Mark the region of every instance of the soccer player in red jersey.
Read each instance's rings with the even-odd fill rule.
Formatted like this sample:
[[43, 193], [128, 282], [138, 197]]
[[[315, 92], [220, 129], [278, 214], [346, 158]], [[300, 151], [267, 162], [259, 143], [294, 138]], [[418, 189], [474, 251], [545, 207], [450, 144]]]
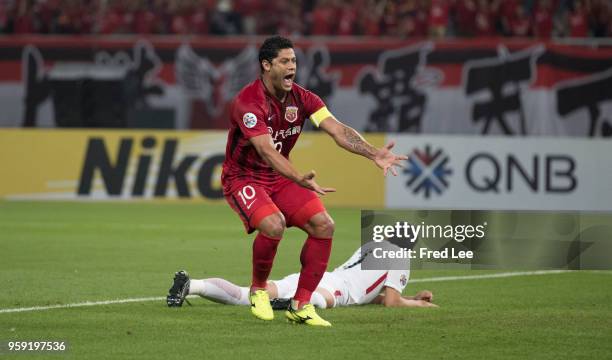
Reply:
[[286, 227], [295, 226], [305, 231], [308, 235], [300, 256], [302, 266], [296, 292], [285, 315], [291, 321], [321, 326], [332, 326], [317, 315], [309, 299], [325, 272], [331, 250], [334, 223], [318, 196], [336, 190], [318, 185], [314, 180], [315, 171], [300, 174], [288, 159], [289, 154], [296, 142], [308, 117], [317, 126], [331, 136], [340, 147], [370, 159], [383, 170], [385, 175], [390, 171], [396, 176], [396, 167], [408, 157], [395, 155], [391, 150], [393, 142], [379, 149], [371, 145], [356, 131], [338, 121], [330, 112], [318, 96], [294, 83], [297, 65], [292, 42], [285, 38], [277, 36], [266, 39], [259, 51], [261, 78], [245, 86], [234, 99], [230, 111], [231, 121], [221, 179], [226, 200], [242, 220], [248, 233], [258, 231], [253, 243], [252, 264], [252, 280], [250, 288], [251, 311], [257, 317], [264, 320], [273, 320], [268, 294], [265, 290], [277, 248]]

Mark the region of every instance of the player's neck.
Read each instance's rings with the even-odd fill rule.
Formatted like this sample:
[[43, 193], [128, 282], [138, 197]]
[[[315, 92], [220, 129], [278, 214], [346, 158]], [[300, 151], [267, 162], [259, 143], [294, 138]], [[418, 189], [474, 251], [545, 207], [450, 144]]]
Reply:
[[282, 103], [284, 102], [287, 96], [288, 92], [281, 90], [277, 90], [273, 85], [270, 79], [264, 76], [261, 77], [262, 81], [267, 91], [274, 97]]

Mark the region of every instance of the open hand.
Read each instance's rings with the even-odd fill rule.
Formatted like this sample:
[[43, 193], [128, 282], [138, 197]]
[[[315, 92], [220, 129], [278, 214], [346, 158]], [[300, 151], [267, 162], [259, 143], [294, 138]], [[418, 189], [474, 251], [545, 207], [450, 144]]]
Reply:
[[321, 195], [325, 195], [325, 194], [330, 192], [334, 192], [337, 190], [334, 188], [322, 187], [317, 184], [314, 180], [316, 174], [314, 170], [311, 171], [304, 175], [298, 184], [303, 187], [311, 190]]
[[395, 167], [403, 168], [402, 162], [409, 158], [405, 155], [398, 155], [394, 154], [391, 150], [394, 146], [396, 144], [392, 141], [380, 149], [376, 155], [373, 160], [377, 166], [383, 169], [384, 175], [386, 176], [389, 170], [394, 176], [398, 175], [397, 171]]
[[424, 290], [417, 293], [414, 298], [416, 300], [422, 300], [427, 302], [431, 302], [433, 299], [433, 295], [431, 291], [427, 290]]

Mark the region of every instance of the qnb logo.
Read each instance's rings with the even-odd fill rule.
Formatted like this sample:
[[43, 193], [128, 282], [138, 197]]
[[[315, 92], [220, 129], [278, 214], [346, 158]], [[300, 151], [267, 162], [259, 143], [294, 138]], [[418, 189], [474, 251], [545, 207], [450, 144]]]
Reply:
[[407, 187], [411, 189], [414, 194], [424, 193], [425, 198], [429, 198], [434, 191], [438, 195], [449, 186], [447, 179], [452, 173], [452, 169], [448, 168], [449, 157], [443, 153], [442, 149], [438, 149], [433, 153], [430, 145], [426, 145], [424, 152], [418, 149], [414, 149], [412, 153], [409, 155], [407, 168], [403, 172], [408, 176]]

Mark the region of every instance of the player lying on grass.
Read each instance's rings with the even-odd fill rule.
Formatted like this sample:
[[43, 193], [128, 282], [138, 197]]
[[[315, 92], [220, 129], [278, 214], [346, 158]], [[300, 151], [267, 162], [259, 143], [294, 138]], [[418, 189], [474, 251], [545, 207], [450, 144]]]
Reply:
[[[433, 295], [430, 291], [420, 291], [414, 296], [405, 296], [401, 295], [408, 282], [410, 272], [408, 259], [401, 270], [362, 270], [362, 264], [367, 264], [373, 258], [370, 243], [360, 248], [343, 264], [331, 272], [325, 272], [317, 288], [312, 294], [310, 301], [314, 306], [321, 308], [331, 308], [341, 306], [372, 304], [379, 304], [389, 307], [438, 307], [432, 303]], [[221, 278], [195, 279], [191, 280], [185, 271], [180, 271], [175, 274], [174, 283], [167, 297], [168, 307], [181, 306], [187, 295], [197, 295], [216, 302], [233, 305], [250, 305], [249, 287], [241, 287]], [[272, 280], [267, 282], [266, 290], [270, 296], [273, 308], [278, 310], [287, 308], [298, 284], [299, 273], [294, 273], [280, 280]], [[387, 245], [399, 249], [396, 245]]]

